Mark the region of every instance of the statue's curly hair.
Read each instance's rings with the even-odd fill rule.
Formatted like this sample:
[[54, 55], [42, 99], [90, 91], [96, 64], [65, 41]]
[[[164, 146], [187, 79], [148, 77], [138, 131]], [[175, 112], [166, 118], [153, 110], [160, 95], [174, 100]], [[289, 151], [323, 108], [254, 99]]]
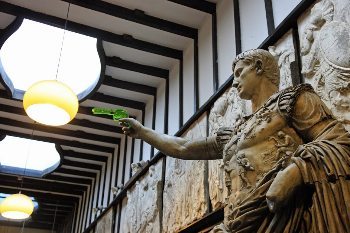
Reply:
[[255, 65], [257, 60], [260, 60], [262, 64], [262, 69], [266, 77], [274, 84], [278, 87], [279, 87], [280, 79], [279, 69], [277, 61], [271, 53], [265, 50], [261, 49], [251, 49], [237, 55], [233, 61], [232, 65], [232, 69], [233, 71], [238, 61], [242, 60], [247, 63], [255, 66], [252, 68], [256, 68]]

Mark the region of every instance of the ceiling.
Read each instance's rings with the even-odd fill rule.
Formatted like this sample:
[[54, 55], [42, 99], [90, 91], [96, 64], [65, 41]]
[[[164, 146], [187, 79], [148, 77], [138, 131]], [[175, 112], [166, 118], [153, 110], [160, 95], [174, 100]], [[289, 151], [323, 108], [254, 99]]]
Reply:
[[[32, 20], [63, 28], [69, 3], [71, 3], [67, 26], [68, 30], [98, 38], [104, 54], [103, 61], [104, 73], [96, 90], [80, 103], [80, 107], [76, 118], [67, 125], [60, 127], [47, 127], [34, 123], [24, 112], [21, 101], [14, 100], [2, 81], [0, 88], [0, 136], [10, 135], [56, 143], [62, 159], [60, 167], [44, 178], [23, 178], [22, 192], [34, 197], [38, 200], [40, 207], [26, 224], [28, 226], [49, 229], [59, 229], [61, 223], [74, 214], [79, 202], [93, 187], [105, 168], [108, 160], [122, 140], [123, 136], [110, 117], [91, 115], [91, 107], [125, 108], [133, 116], [143, 121], [147, 104], [153, 104], [158, 88], [168, 79], [170, 70], [179, 65], [184, 50], [196, 39], [203, 20], [215, 10], [216, 1], [188, 0], [67, 0], [63, 1], [53, 0], [0, 0], [0, 47], [24, 17]], [[0, 173], [0, 192], [14, 193], [18, 192], [18, 177], [13, 175]]]

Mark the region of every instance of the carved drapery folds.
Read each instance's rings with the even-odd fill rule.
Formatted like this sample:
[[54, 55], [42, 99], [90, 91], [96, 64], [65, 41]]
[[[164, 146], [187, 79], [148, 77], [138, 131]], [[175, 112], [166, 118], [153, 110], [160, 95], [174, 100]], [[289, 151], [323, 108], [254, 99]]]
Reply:
[[300, 28], [302, 28], [301, 33], [302, 73], [306, 79], [305, 81], [311, 84], [327, 105], [338, 120], [345, 124], [348, 131], [350, 130], [350, 50], [350, 6], [347, 0], [322, 0], [313, 6], [310, 14], [301, 24]]

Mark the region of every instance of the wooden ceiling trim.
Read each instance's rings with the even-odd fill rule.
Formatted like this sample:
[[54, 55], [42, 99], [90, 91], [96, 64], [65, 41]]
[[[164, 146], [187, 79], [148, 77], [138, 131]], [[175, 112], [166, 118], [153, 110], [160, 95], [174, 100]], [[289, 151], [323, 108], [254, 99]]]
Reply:
[[[164, 46], [140, 40], [134, 38], [130, 35], [126, 34], [120, 35], [100, 29], [88, 26], [71, 21], [67, 21], [67, 30], [82, 34], [93, 37], [102, 39], [102, 40], [143, 51], [177, 59], [182, 59], [182, 51]], [[0, 1], [0, 11], [11, 15], [18, 16], [39, 22], [60, 28], [64, 28], [66, 20], [58, 17], [52, 16], [38, 12], [33, 11], [26, 8], [22, 7], [12, 4], [6, 2]]]
[[155, 96], [157, 91], [157, 88], [141, 84], [135, 83], [130, 82], [117, 79], [113, 78], [110, 76], [106, 76], [104, 80], [103, 85], [109, 86], [112, 87], [119, 88], [131, 91], [140, 92], [144, 94]]
[[76, 152], [72, 150], [66, 150], [62, 149], [62, 151], [64, 154], [64, 156], [67, 156], [81, 159], [102, 162], [106, 163], [108, 159], [108, 157], [106, 156], [97, 155], [93, 154], [82, 153], [80, 152]]
[[115, 56], [111, 57], [106, 55], [105, 59], [105, 63], [106, 65], [118, 68], [132, 71], [145, 74], [165, 79], [169, 79], [169, 70], [157, 67], [146, 65], [141, 64], [130, 61], [125, 60]]
[[[56, 192], [54, 193], [58, 195], [71, 196], [79, 196], [83, 195], [84, 191], [78, 190], [72, 190], [68, 188], [65, 188], [64, 185], [57, 185], [59, 184], [54, 185], [43, 182], [41, 184], [37, 182], [35, 182], [23, 181], [23, 183], [18, 182], [17, 180], [13, 181], [7, 180], [2, 180], [1, 183], [2, 186], [11, 187], [17, 189], [25, 190], [29, 191], [42, 192], [44, 193], [49, 192]], [[21, 186], [21, 188], [18, 187]]]
[[122, 98], [113, 96], [106, 95], [102, 93], [98, 92], [89, 98], [92, 100], [100, 102], [112, 104], [126, 107], [140, 110], [144, 110], [146, 104], [142, 102]]
[[[112, 131], [119, 134], [123, 134], [123, 132], [120, 127], [114, 127], [108, 124], [105, 124], [91, 121], [86, 119], [81, 119], [75, 118], [67, 125], [74, 125], [83, 127], [87, 128], [91, 128], [109, 132]], [[114, 137], [114, 141], [115, 139], [117, 137]], [[109, 119], [111, 119], [110, 116]]]
[[120, 18], [154, 28], [189, 38], [196, 38], [198, 30], [194, 28], [169, 21], [163, 19], [148, 15], [144, 11], [137, 9], [133, 10], [120, 6], [106, 2], [100, 1], [92, 1], [70, 0], [63, 0], [66, 2], [70, 2], [76, 5], [95, 11], [107, 14], [115, 17]]
[[0, 120], [1, 124], [5, 124], [11, 126], [19, 127], [32, 130], [39, 131], [47, 133], [56, 134], [73, 137], [81, 139], [97, 141], [95, 142], [101, 142], [115, 144], [119, 141], [115, 137], [105, 136], [97, 134], [89, 133], [79, 130], [69, 130], [56, 127], [50, 127], [43, 125], [35, 123], [31, 123], [14, 120], [0, 116]]
[[92, 184], [92, 180], [88, 178], [79, 178], [63, 176], [54, 174], [50, 174], [46, 176], [43, 177], [46, 179], [50, 180], [59, 181], [67, 183], [73, 183], [85, 185], [90, 185]]
[[71, 175], [83, 177], [88, 177], [94, 179], [96, 178], [96, 174], [98, 173], [92, 172], [76, 170], [74, 170], [67, 168], [63, 168], [61, 167], [57, 169], [56, 168], [55, 173], [60, 173], [64, 175], [67, 174], [67, 175]]
[[[48, 224], [49, 223], [34, 222], [29, 220], [25, 222], [25, 228], [33, 228], [40, 229], [51, 230], [52, 228], [52, 223]], [[18, 222], [4, 221], [0, 221], [0, 222], [2, 226], [19, 227], [21, 228], [23, 224], [23, 222]], [[55, 230], [59, 227], [58, 223], [56, 223], [54, 229]]]
[[[23, 133], [21, 133], [0, 128], [0, 134], [4, 134], [12, 136], [20, 137], [30, 139], [42, 141], [46, 142], [50, 142], [62, 145], [79, 148], [95, 151], [110, 153], [114, 153], [114, 148], [103, 146], [98, 145], [79, 142], [78, 141], [61, 139], [50, 137], [34, 135], [32, 137], [31, 134]], [[116, 140], [118, 140], [117, 137]]]
[[[46, 200], [54, 200], [58, 203], [64, 203], [67, 205], [72, 205], [76, 204], [79, 200], [79, 197], [73, 196], [61, 195], [56, 193], [48, 192], [41, 192], [23, 189], [21, 189], [21, 193], [35, 198], [39, 202], [42, 198]], [[1, 190], [4, 194], [5, 193], [11, 194], [18, 193], [19, 189], [19, 187], [5, 187], [1, 184], [0, 183]]]
[[[69, 121], [68, 125], [72, 125], [79, 126], [87, 128], [97, 129], [105, 131], [112, 131], [112, 130], [119, 134], [123, 134], [121, 128], [117, 127], [114, 128], [110, 125], [92, 121], [85, 119], [81, 119], [75, 118], [70, 122]], [[22, 107], [18, 107], [5, 104], [0, 104], [0, 110], [6, 112], [23, 116], [27, 116], [27, 115]], [[92, 108], [90, 108], [79, 106], [78, 114], [88, 115], [92, 115], [97, 117], [100, 118], [100, 114], [99, 116], [95, 115], [92, 114]], [[23, 102], [22, 101], [14, 99], [4, 98], [6, 99], [15, 101], [19, 102]], [[0, 95], [5, 93], [6, 92], [0, 90]], [[112, 119], [109, 117], [103, 117], [105, 118]]]
[[42, 212], [43, 213], [51, 213], [56, 211], [58, 211], [56, 212], [60, 214], [60, 213], [65, 214], [69, 213], [73, 211], [73, 208], [64, 207], [54, 206], [48, 206], [44, 203], [39, 203], [39, 206], [38, 211]]
[[184, 0], [167, 0], [178, 4], [179, 4], [204, 12], [211, 14], [212, 14], [216, 12], [216, 4], [214, 3], [202, 0], [190, 0], [192, 1]]
[[31, 188], [35, 189], [38, 187], [39, 190], [42, 190], [42, 188], [48, 187], [47, 191], [62, 191], [62, 193], [70, 193], [70, 191], [81, 191], [83, 192], [87, 190], [87, 186], [83, 185], [75, 184], [71, 184], [61, 183], [57, 181], [50, 181], [42, 179], [35, 179], [28, 177], [22, 177], [21, 181], [18, 180], [18, 176], [10, 175], [8, 175], [0, 173], [0, 180], [2, 180], [2, 182], [9, 182], [8, 184], [12, 183], [11, 187], [12, 186], [18, 187], [23, 184], [24, 185], [31, 186]]
[[102, 165], [88, 163], [84, 162], [80, 162], [66, 159], [65, 157], [62, 162], [62, 165], [78, 167], [89, 169], [101, 171]]

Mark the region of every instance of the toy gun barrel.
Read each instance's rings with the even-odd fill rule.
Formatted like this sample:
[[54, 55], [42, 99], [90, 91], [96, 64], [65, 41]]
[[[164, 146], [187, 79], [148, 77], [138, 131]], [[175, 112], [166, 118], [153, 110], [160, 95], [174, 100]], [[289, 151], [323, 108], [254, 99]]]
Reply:
[[117, 121], [122, 118], [128, 118], [129, 116], [126, 110], [122, 109], [113, 109], [97, 108], [93, 108], [92, 111], [93, 114], [108, 115], [112, 115], [114, 121]]
[[108, 115], [114, 115], [114, 114], [116, 111], [112, 109], [98, 108], [93, 108], [92, 111], [93, 114]]

